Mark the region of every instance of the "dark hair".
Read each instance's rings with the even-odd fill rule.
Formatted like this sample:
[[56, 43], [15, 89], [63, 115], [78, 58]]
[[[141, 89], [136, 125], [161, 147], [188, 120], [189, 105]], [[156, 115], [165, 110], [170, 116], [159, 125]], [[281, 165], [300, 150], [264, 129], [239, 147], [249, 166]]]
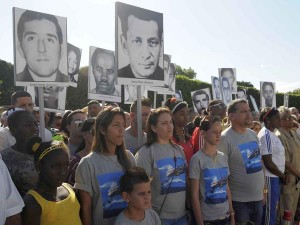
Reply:
[[171, 97], [173, 98], [169, 98], [165, 103], [165, 106], [170, 109], [170, 112], [171, 110], [172, 114], [174, 114], [180, 110], [185, 107], [188, 107], [188, 104], [187, 103], [182, 101], [183, 100], [176, 99], [175, 97]]
[[[116, 115], [121, 115], [124, 119], [125, 122], [126, 120], [125, 115], [123, 110], [119, 107], [114, 108], [110, 106], [105, 108], [102, 111], [101, 110], [97, 116], [95, 124], [95, 132], [92, 150], [98, 152], [103, 153], [108, 150], [107, 149], [107, 145], [104, 134], [102, 134], [101, 130], [102, 130], [106, 131], [108, 127], [112, 122], [112, 121]], [[124, 141], [122, 141], [124, 142], [120, 145], [116, 147], [116, 153], [118, 161], [121, 165], [122, 165], [123, 169], [128, 170], [130, 167], [130, 163], [126, 153]]]
[[69, 110], [67, 111], [66, 111], [62, 118], [61, 126], [59, 130], [60, 131], [61, 131], [67, 134], [68, 137], [70, 134], [66, 126], [67, 126], [67, 121], [68, 115], [73, 111]]
[[221, 118], [218, 116], [207, 116], [203, 118], [200, 123], [200, 130], [207, 131], [210, 129], [215, 122], [221, 122]]
[[264, 107], [266, 108], [261, 109], [259, 119], [260, 121], [265, 123], [265, 122], [269, 120], [275, 115], [280, 112], [276, 109], [278, 108]]
[[217, 80], [219, 83], [219, 78], [217, 77], [213, 77], [212, 85], [214, 85], [214, 81]]
[[25, 115], [32, 116], [34, 115], [30, 112], [21, 110], [20, 111], [16, 111], [11, 114], [7, 119], [7, 123], [11, 133], [15, 136], [15, 133], [16, 129], [21, 122], [22, 121], [24, 120]]
[[95, 64], [96, 66], [96, 60], [97, 62], [98, 55], [103, 54], [109, 55], [109, 56], [113, 57], [114, 61], [115, 59], [115, 57], [113, 52], [111, 51], [99, 48], [96, 48], [93, 53], [91, 59], [92, 68], [94, 69]]
[[[156, 109], [153, 109], [148, 118], [146, 128], [147, 137], [146, 146], [149, 147], [157, 141], [157, 134], [152, 130], [151, 126], [156, 126], [159, 118], [162, 115], [160, 114], [166, 113], [170, 115], [171, 115], [171, 113], [169, 109], [165, 107], [160, 107]], [[173, 143], [170, 139], [170, 143], [173, 144]]]
[[28, 22], [35, 20], [36, 20], [40, 21], [44, 19], [54, 23], [55, 27], [56, 27], [56, 31], [60, 45], [63, 41], [63, 37], [62, 30], [58, 22], [57, 18], [53, 15], [43, 13], [39, 12], [32, 11], [30, 10], [26, 10], [21, 16], [18, 22], [17, 29], [17, 33], [19, 41], [22, 42], [23, 35], [25, 23]]
[[32, 98], [32, 97], [27, 91], [19, 90], [21, 91], [14, 92], [11, 96], [11, 104], [12, 106], [16, 104], [17, 103], [17, 99], [23, 97], [28, 97]]
[[271, 87], [274, 92], [274, 86], [272, 82], [263, 82], [262, 85], [262, 92], [266, 87], [267, 86], [271, 86]]
[[237, 105], [241, 103], [245, 103], [248, 104], [246, 100], [242, 99], [236, 99], [232, 101], [228, 104], [227, 109], [228, 114], [233, 113], [235, 113], [237, 110]]
[[[151, 100], [148, 98], [142, 98], [141, 101], [141, 105], [144, 106], [152, 108], [150, 107], [152, 107]], [[136, 100], [131, 104], [130, 108], [130, 112], [135, 112], [136, 114], [137, 106], [137, 100]]]
[[76, 68], [74, 72], [68, 75], [73, 75], [78, 74], [79, 70], [79, 68], [81, 57], [81, 53], [79, 48], [69, 43], [68, 42], [67, 49], [68, 56], [70, 52], [73, 51], [75, 53], [77, 62]]
[[[90, 118], [86, 120], [85, 120], [82, 125], [81, 130], [81, 132], [88, 132], [92, 130], [95, 134], [94, 128], [95, 122], [95, 118]], [[83, 139], [80, 144], [76, 152], [77, 153], [85, 148], [85, 139]]]
[[87, 103], [87, 107], [88, 106], [95, 104], [99, 105], [100, 107], [100, 103], [96, 100], [91, 100]]
[[163, 14], [161, 13], [156, 12], [148, 10], [126, 4], [119, 2], [116, 3], [117, 9], [117, 15], [119, 16], [121, 23], [122, 28], [122, 32], [125, 38], [127, 38], [128, 24], [128, 17], [132, 15], [140, 20], [147, 21], [154, 21], [157, 23], [158, 27], [158, 36], [161, 42], [162, 41], [163, 25]]
[[222, 74], [226, 71], [230, 71], [234, 77], [234, 72], [232, 68], [221, 68], [221, 69], [220, 73], [222, 77]]
[[85, 114], [86, 116], [86, 113], [81, 110], [74, 110], [76, 111], [71, 111], [71, 112], [67, 117], [66, 125], [71, 125], [72, 119], [73, 121], [73, 116], [77, 114]]
[[147, 174], [144, 168], [134, 166], [125, 172], [125, 173], [120, 179], [120, 188], [121, 192], [125, 192], [130, 193], [133, 191], [134, 187], [134, 185], [142, 183], [147, 183], [151, 181], [150, 177]]
[[194, 92], [192, 96], [193, 103], [195, 101], [195, 97], [198, 95], [202, 95], [205, 94], [206, 96], [207, 101], [209, 101], [209, 95], [203, 90], [198, 90]]
[[39, 137], [32, 137], [26, 144], [26, 148], [27, 152], [32, 152], [34, 156], [34, 161], [36, 162], [40, 162], [44, 161], [47, 157], [47, 155], [53, 151], [58, 150], [62, 150], [68, 153], [69, 155], [69, 150], [65, 143], [61, 141], [54, 140], [47, 142], [42, 142], [42, 139]]

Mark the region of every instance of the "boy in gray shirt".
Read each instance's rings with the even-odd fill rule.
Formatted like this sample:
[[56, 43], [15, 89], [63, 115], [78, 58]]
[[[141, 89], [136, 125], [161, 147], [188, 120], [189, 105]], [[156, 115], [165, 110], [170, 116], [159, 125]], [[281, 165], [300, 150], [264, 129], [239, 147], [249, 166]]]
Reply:
[[155, 211], [151, 209], [151, 196], [150, 177], [146, 173], [144, 169], [140, 167], [134, 167], [128, 170], [120, 179], [120, 187], [124, 200], [128, 203], [128, 207], [121, 212], [115, 221], [114, 225], [155, 225], [160, 224], [160, 220], [158, 216]]

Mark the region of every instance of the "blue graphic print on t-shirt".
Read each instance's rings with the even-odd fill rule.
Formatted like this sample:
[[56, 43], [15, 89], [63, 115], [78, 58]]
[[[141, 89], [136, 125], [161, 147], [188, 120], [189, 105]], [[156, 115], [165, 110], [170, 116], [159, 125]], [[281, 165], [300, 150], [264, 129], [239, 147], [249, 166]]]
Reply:
[[251, 141], [253, 142], [250, 142], [238, 145], [239, 149], [241, 153], [245, 168], [246, 168], [246, 173], [248, 174], [255, 173], [262, 170], [261, 159], [260, 150], [257, 142], [255, 141]]
[[203, 170], [205, 187], [205, 202], [208, 204], [217, 204], [225, 202], [227, 199], [227, 181], [229, 173], [228, 172], [228, 167], [224, 167], [222, 168], [207, 168]]
[[124, 200], [121, 195], [119, 184], [119, 181], [120, 177], [125, 173], [121, 172], [117, 172], [113, 173], [110, 173], [97, 176], [97, 178], [99, 185], [102, 199], [103, 207], [103, 218], [108, 218], [117, 216], [123, 209], [127, 207], [127, 203]]
[[185, 160], [182, 158], [176, 157], [174, 158], [167, 158], [161, 159], [157, 161], [157, 165], [159, 170], [160, 175], [161, 191], [161, 195], [169, 193], [174, 193], [178, 192], [185, 191], [186, 187], [186, 167]]

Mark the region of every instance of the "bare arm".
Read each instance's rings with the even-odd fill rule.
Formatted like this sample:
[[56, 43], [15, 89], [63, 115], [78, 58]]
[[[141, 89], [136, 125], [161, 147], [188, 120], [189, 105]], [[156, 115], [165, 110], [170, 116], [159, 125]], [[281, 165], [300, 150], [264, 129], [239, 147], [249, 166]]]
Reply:
[[22, 225], [22, 221], [21, 214], [19, 213], [17, 214], [16, 214], [7, 218], [6, 217], [6, 221], [4, 225]]
[[191, 193], [191, 201], [193, 210], [197, 224], [198, 225], [204, 225], [201, 208], [199, 194], [200, 188], [199, 184], [199, 180], [195, 179], [190, 179]]
[[82, 224], [85, 225], [92, 225], [92, 199], [89, 193], [85, 191], [81, 190], [79, 190], [79, 199], [81, 206], [81, 216]]
[[231, 221], [231, 225], [234, 225], [235, 223], [235, 214], [232, 203], [232, 199], [231, 192], [227, 181], [227, 193], [229, 206], [230, 216]]
[[265, 167], [273, 174], [284, 180], [285, 178], [285, 176], [278, 168], [274, 163], [272, 160], [272, 155], [270, 154], [266, 154], [268, 155], [263, 155], [262, 157]]
[[26, 194], [23, 199], [25, 204], [25, 207], [23, 208], [22, 215], [23, 225], [40, 225], [41, 216], [42, 210], [40, 206], [37, 202], [33, 196]]

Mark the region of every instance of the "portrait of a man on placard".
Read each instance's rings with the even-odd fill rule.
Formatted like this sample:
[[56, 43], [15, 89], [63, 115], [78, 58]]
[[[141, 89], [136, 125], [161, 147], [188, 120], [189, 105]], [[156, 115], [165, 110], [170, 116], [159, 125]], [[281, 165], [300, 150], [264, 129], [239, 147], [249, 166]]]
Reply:
[[88, 96], [89, 99], [94, 99], [115, 102], [121, 102], [121, 85], [116, 85], [115, 66], [115, 59], [114, 52], [109, 50], [94, 47], [90, 47], [90, 61], [88, 75], [88, 85], [89, 89]]
[[260, 83], [261, 107], [276, 107], [276, 94], [275, 83], [273, 82], [261, 81]]
[[218, 77], [211, 76], [212, 87], [213, 99], [214, 100], [222, 100], [222, 94], [220, 84], [220, 82]]
[[67, 50], [66, 33], [66, 18], [56, 16], [48, 14], [27, 10], [16, 8], [13, 9], [14, 16], [14, 36], [15, 70], [15, 80], [17, 86], [25, 86], [33, 83], [38, 84], [47, 82], [47, 85], [52, 84], [63, 86], [69, 86], [69, 77], [67, 74], [67, 59], [66, 54]]
[[[130, 104], [137, 100], [137, 86], [133, 85], [124, 85], [124, 104]], [[147, 98], [148, 96], [148, 92], [145, 88], [145, 86], [141, 86], [141, 97], [143, 97]]]
[[221, 77], [221, 85], [222, 91], [223, 101], [225, 105], [229, 104], [232, 100], [232, 94], [231, 90], [232, 90], [230, 85], [230, 81], [225, 77]]
[[247, 92], [247, 90], [245, 89], [238, 89], [237, 92], [237, 97], [238, 99], [242, 99], [248, 101]]
[[70, 81], [70, 85], [77, 88], [78, 76], [80, 66], [81, 54], [81, 49], [69, 43], [68, 42], [67, 49], [67, 53], [68, 69], [68, 73]]
[[224, 77], [228, 79], [229, 83], [230, 83], [231, 91], [232, 94], [236, 94], [237, 92], [237, 84], [236, 73], [236, 69], [234, 68], [219, 68], [219, 76], [220, 78]]
[[183, 101], [182, 93], [181, 90], [176, 90], [175, 93], [174, 97], [178, 99]]
[[192, 92], [191, 93], [192, 100], [194, 107], [195, 112], [196, 112], [200, 113], [203, 109], [207, 109], [208, 107], [209, 102], [211, 99], [210, 93], [210, 89], [208, 88], [204, 88], [206, 89], [202, 89]]
[[164, 84], [163, 55], [163, 14], [133, 6], [118, 2], [116, 4], [116, 36], [116, 46], [118, 74], [118, 84], [138, 84], [145, 84], [144, 81], [149, 86], [163, 86]]
[[284, 93], [284, 105], [285, 107], [289, 107], [289, 94], [288, 93]]
[[[66, 87], [62, 87], [56, 86], [55, 87], [51, 86], [46, 86], [42, 88], [43, 92], [44, 100], [44, 107], [46, 111], [53, 112], [58, 112], [63, 111], [65, 110], [66, 94]], [[39, 100], [39, 94], [38, 87], [28, 86], [26, 89], [31, 95], [34, 100], [35, 107], [40, 107]]]

